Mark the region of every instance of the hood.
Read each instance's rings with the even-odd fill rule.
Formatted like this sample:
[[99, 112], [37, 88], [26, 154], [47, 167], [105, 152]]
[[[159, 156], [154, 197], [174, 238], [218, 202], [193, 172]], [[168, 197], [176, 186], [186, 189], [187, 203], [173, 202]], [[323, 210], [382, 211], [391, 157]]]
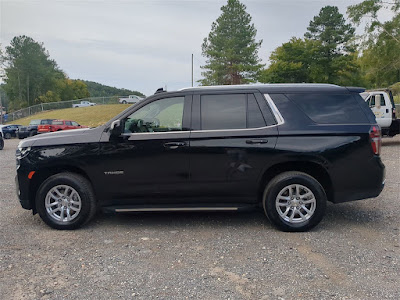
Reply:
[[19, 143], [18, 147], [22, 148], [26, 147], [49, 146], [59, 145], [76, 144], [81, 144], [88, 143], [99, 142], [99, 141], [104, 130], [105, 126], [100, 126], [96, 128], [87, 128], [68, 130], [61, 131], [50, 133], [39, 134], [29, 138], [23, 140]]

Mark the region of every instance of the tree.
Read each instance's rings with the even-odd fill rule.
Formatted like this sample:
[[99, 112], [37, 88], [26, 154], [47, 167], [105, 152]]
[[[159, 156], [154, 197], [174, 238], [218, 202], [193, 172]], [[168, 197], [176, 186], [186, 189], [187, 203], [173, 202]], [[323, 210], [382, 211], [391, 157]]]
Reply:
[[335, 6], [325, 6], [320, 11], [319, 15], [314, 17], [314, 18], [310, 23], [304, 36], [308, 39], [319, 41], [321, 44], [321, 58], [320, 63], [325, 71], [319, 80], [322, 82], [334, 83], [340, 81], [339, 73], [344, 67], [345, 69], [347, 63], [352, 60], [351, 54], [354, 54], [355, 49], [351, 42], [354, 37], [355, 29], [350, 24], [346, 24], [344, 17]]
[[199, 82], [204, 85], [215, 85], [238, 84], [250, 82], [254, 82], [263, 66], [258, 57], [258, 50], [261, 46], [262, 40], [256, 42], [255, 39], [257, 31], [251, 22], [252, 18], [246, 11], [246, 6], [242, 4], [239, 0], [228, 0], [227, 4], [221, 7], [222, 14], [212, 24], [212, 28], [207, 38], [204, 39], [202, 46], [202, 54], [207, 58], [206, 65], [201, 67], [206, 71], [202, 72], [204, 78]]
[[121, 89], [114, 87], [108, 86], [98, 83], [95, 82], [82, 80], [87, 86], [91, 97], [102, 97], [117, 96], [121, 96], [136, 95], [140, 97], [145, 97], [145, 95], [137, 91], [130, 90], [126, 89]]
[[264, 82], [302, 82], [315, 83], [322, 82], [343, 85], [358, 85], [362, 84], [361, 74], [357, 54], [352, 46], [351, 42], [354, 36], [354, 28], [345, 23], [344, 17], [339, 12], [337, 7], [325, 6], [320, 12], [310, 23], [304, 39], [297, 38], [293, 38], [288, 42], [279, 47], [271, 54], [270, 58], [271, 64], [267, 70], [263, 71], [259, 81]]
[[[400, 81], [400, 16], [399, 12], [400, 8], [400, 0], [385, 1], [379, 0], [367, 0], [355, 5], [348, 7], [348, 14], [352, 21], [358, 26], [360, 25], [362, 20], [365, 19], [365, 32], [362, 38], [363, 43], [360, 44], [360, 50], [362, 50], [362, 56], [360, 59], [362, 67], [368, 86], [375, 87], [388, 86], [396, 82]], [[391, 10], [394, 14], [393, 20], [382, 22], [378, 17], [378, 13], [382, 10]]]
[[320, 54], [321, 43], [318, 41], [296, 38], [293, 37], [289, 42], [283, 44], [272, 52], [270, 59], [271, 64], [268, 69], [264, 70], [260, 78], [260, 82], [281, 83], [291, 83], [314, 82], [315, 80], [321, 72], [318, 62], [319, 52]]
[[3, 57], [6, 65], [5, 72], [6, 78], [5, 80], [6, 84], [4, 88], [9, 98], [10, 105], [15, 108], [19, 106], [28, 106], [33, 104], [35, 99], [53, 88], [56, 79], [64, 78], [64, 74], [59, 70], [55, 61], [50, 59], [48, 53], [42, 44], [35, 41], [31, 38], [26, 36], [19, 36], [13, 38], [10, 44], [6, 49], [5, 55]]

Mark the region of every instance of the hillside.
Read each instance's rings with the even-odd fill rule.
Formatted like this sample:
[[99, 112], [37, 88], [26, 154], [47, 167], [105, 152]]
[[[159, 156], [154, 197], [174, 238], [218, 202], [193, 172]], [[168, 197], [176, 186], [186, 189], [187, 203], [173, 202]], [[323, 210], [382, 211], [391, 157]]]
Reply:
[[115, 104], [113, 105], [99, 105], [90, 107], [76, 108], [72, 108], [49, 111], [33, 115], [29, 117], [17, 120], [10, 123], [13, 124], [28, 125], [31, 120], [36, 119], [63, 119], [72, 120], [77, 122], [82, 125], [90, 127], [95, 127], [104, 124], [122, 111], [131, 105]]
[[145, 97], [145, 95], [140, 92], [126, 89], [120, 89], [118, 88], [105, 85], [95, 82], [83, 80], [80, 80], [86, 84], [91, 97], [100, 97], [119, 96], [136, 95], [141, 97]]

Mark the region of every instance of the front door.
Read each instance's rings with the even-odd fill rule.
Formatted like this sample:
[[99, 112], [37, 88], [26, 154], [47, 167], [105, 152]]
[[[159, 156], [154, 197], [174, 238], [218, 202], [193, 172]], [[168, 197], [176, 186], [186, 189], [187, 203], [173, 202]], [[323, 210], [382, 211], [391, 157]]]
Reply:
[[124, 132], [122, 136], [102, 145], [101, 152], [104, 156], [103, 173], [104, 183], [107, 184], [110, 201], [107, 205], [157, 204], [178, 202], [185, 196], [184, 192], [189, 178], [189, 161], [188, 152], [190, 130], [184, 123], [184, 115], [188, 109], [190, 113], [191, 96], [180, 96], [161, 99], [151, 102], [140, 108], [120, 122]]
[[386, 100], [383, 93], [375, 93], [377, 94], [372, 94], [368, 100], [367, 101], [372, 111], [375, 115], [377, 123], [383, 128], [389, 128], [392, 122], [392, 111], [389, 99], [386, 99], [389, 101], [384, 101]]

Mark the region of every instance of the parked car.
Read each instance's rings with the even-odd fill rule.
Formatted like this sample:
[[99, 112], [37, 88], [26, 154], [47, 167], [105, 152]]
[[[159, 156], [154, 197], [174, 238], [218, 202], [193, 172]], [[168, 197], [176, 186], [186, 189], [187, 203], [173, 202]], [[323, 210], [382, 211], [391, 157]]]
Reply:
[[0, 133], [0, 149], [1, 151], [4, 147], [4, 141], [2, 136]]
[[86, 128], [86, 126], [82, 126], [77, 123], [78, 122], [67, 120], [53, 120], [52, 119], [51, 124], [38, 125], [38, 130], [37, 128], [38, 133], [45, 133], [58, 131], [65, 130], [77, 129], [82, 128]]
[[383, 189], [385, 178], [385, 168], [380, 158], [381, 138], [380, 129], [373, 114], [359, 94], [363, 89], [321, 84], [272, 84], [255, 86], [234, 86], [190, 88], [175, 92], [160, 92], [129, 108], [102, 126], [95, 128], [61, 132], [21, 141], [17, 151], [17, 193], [23, 208], [33, 210], [51, 227], [59, 229], [75, 229], [88, 222], [99, 208], [111, 212], [190, 211], [237, 211], [261, 207], [272, 224], [285, 231], [304, 231], [316, 226], [323, 218], [328, 200], [334, 203], [377, 197]]
[[143, 100], [145, 98], [140, 97], [136, 95], [130, 95], [127, 97], [123, 97], [119, 98], [119, 103], [124, 104], [131, 103], [129, 104], [134, 104], [139, 102]]
[[9, 125], [5, 125], [0, 127], [0, 131], [5, 139], [9, 139], [13, 137], [16, 137], [16, 133], [22, 125], [17, 125], [11, 124]]
[[88, 101], [82, 101], [78, 104], [73, 104], [72, 106], [73, 108], [84, 107], [94, 106], [97, 104], [95, 103], [90, 102]]
[[18, 138], [21, 139], [23, 139], [27, 137], [37, 135], [38, 125], [49, 124], [50, 124], [53, 119], [34, 119], [36, 120], [31, 120], [28, 126], [26, 127], [23, 126], [18, 129], [16, 133]]
[[376, 118], [377, 123], [380, 125], [383, 135], [394, 136], [400, 133], [400, 119], [397, 118], [396, 113], [396, 109], [392, 93], [388, 88], [383, 90], [376, 90], [365, 92], [361, 94], [374, 114]]

